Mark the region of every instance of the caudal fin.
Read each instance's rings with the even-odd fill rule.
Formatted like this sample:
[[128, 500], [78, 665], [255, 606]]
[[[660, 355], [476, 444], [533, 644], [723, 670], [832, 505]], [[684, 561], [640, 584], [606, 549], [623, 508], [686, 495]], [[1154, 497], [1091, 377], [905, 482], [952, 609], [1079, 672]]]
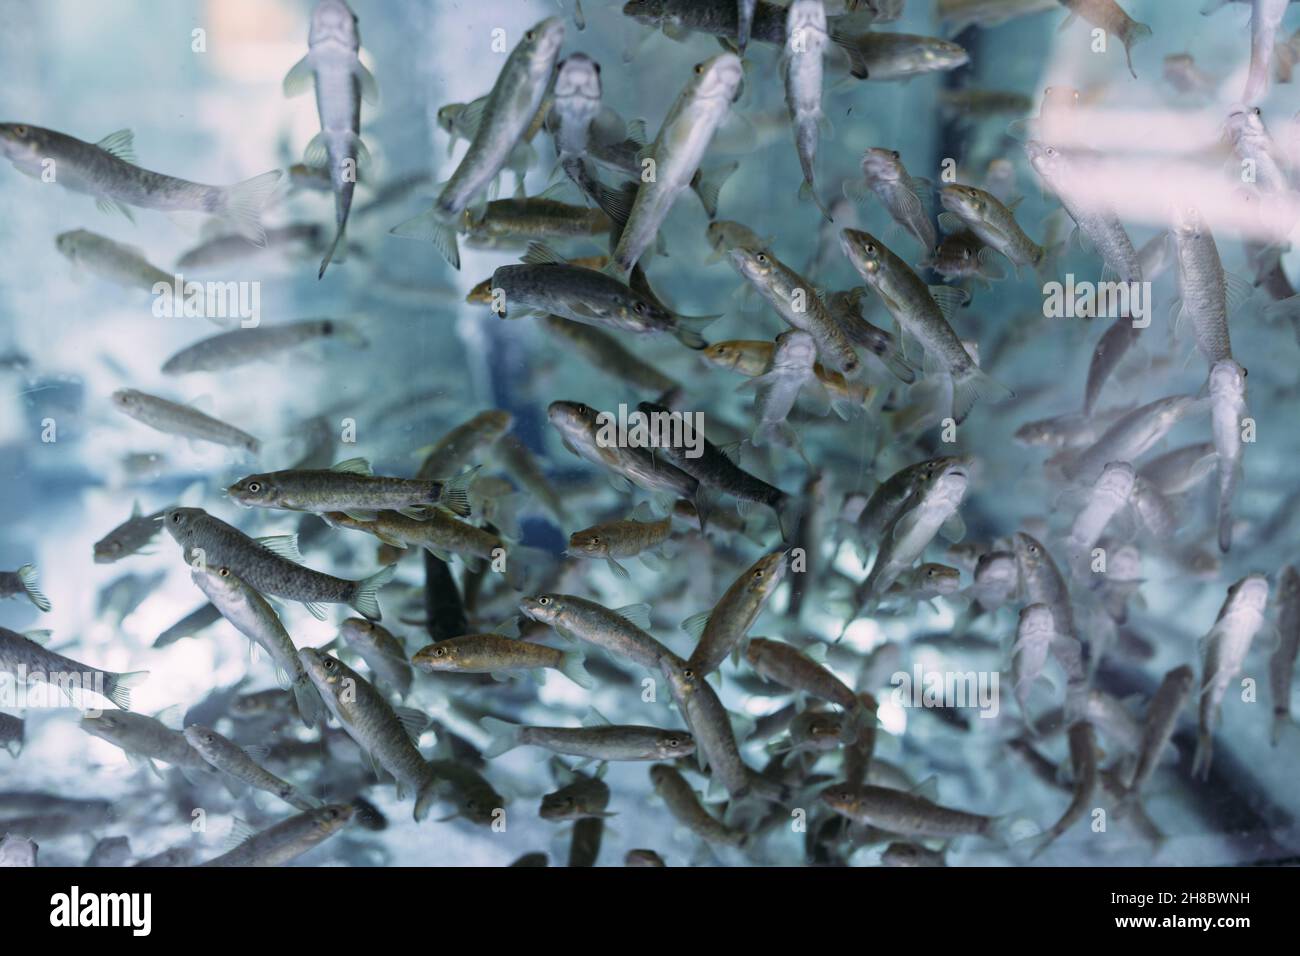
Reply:
[[148, 678], [150, 671], [140, 671], [122, 673], [114, 675], [110, 687], [106, 687], [105, 694], [120, 710], [130, 710], [131, 702], [131, 689], [138, 686]]
[[[321, 262], [318, 274], [318, 279], [322, 278], [328, 266], [334, 258], [337, 250], [341, 248], [345, 247], [345, 226], [340, 225], [335, 234], [334, 238], [326, 252]], [[339, 260], [342, 261], [342, 255]]]
[[281, 170], [273, 170], [226, 188], [224, 192], [224, 203], [218, 214], [224, 219], [239, 233], [258, 246], [266, 246], [266, 234], [261, 222], [261, 213], [274, 194], [281, 176]]
[[27, 564], [18, 569], [17, 573], [29, 600], [42, 612], [47, 612], [51, 610], [51, 601], [38, 589], [38, 573], [35, 565]]
[[459, 271], [461, 265], [455, 229], [443, 221], [435, 209], [398, 224], [390, 230], [390, 234], [400, 237], [431, 242], [451, 266]]
[[584, 657], [581, 651], [575, 650], [563, 654], [559, 668], [560, 672], [584, 689], [592, 689], [595, 685], [594, 679], [586, 669], [584, 665]]
[[357, 582], [356, 591], [353, 597], [348, 603], [369, 620], [376, 621], [382, 620], [382, 616], [377, 596], [378, 590], [389, 582], [396, 573], [396, 565], [390, 565], [373, 575], [361, 581]]
[[494, 758], [520, 746], [520, 726], [487, 715], [479, 722], [482, 729], [491, 735], [492, 739], [488, 746], [483, 750], [483, 756], [488, 759]]
[[952, 414], [956, 423], [962, 424], [977, 400], [1000, 401], [1016, 396], [1014, 392], [989, 376], [972, 364], [963, 372], [953, 378], [953, 403]]
[[1197, 746], [1194, 757], [1192, 771], [1192, 776], [1197, 779], [1208, 780], [1213, 750], [1213, 737], [1211, 733], [1203, 732], [1198, 735]]

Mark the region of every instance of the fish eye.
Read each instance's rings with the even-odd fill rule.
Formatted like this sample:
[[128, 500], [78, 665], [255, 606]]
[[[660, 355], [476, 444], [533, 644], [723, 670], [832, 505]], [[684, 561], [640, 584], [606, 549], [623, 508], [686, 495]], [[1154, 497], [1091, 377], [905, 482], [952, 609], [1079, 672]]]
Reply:
[[760, 568], [755, 571], [753, 575], [754, 579], [762, 579], [764, 576], [764, 571]]
[[865, 251], [869, 254], [875, 254], [877, 250], [873, 243], [867, 243], [865, 247]]
[[593, 66], [595, 71], [597, 75], [601, 75], [601, 67], [599, 63], [593, 61]]
[[702, 75], [704, 71], [704, 63], [699, 63], [694, 66], [694, 71], [696, 75]]
[[181, 520], [181, 516], [177, 513], [172, 514], [172, 522], [179, 524]]
[[762, 264], [767, 264], [769, 260], [766, 254], [759, 252], [761, 253], [756, 254], [756, 261]]
[[17, 136], [24, 137], [28, 134], [28, 128], [24, 125], [19, 125], [13, 128]]
[[335, 668], [336, 663], [334, 659], [330, 657], [325, 657], [323, 660], [323, 667], [327, 670], [331, 670]]
[[896, 160], [901, 159], [901, 153], [897, 150], [892, 150], [892, 155]]
[[693, 680], [695, 676], [693, 669], [689, 668], [684, 668], [681, 673], [684, 678], [688, 680]]
[[645, 314], [646, 310], [646, 305], [642, 302], [636, 302], [633, 307], [633, 310], [636, 314], [641, 315]]
[[219, 576], [224, 578], [229, 576], [231, 572], [228, 567], [222, 566], [218, 571]]
[[441, 658], [446, 656], [446, 648], [442, 647], [437, 647], [433, 652], [433, 657], [437, 658]]
[[261, 486], [260, 482], [253, 481], [248, 483], [247, 488], [248, 491], [255, 494], [261, 491]]
[[535, 32], [532, 30], [530, 30], [525, 33], [524, 38], [526, 41], [530, 41], [534, 40], [535, 36]]
[[1057, 155], [1057, 151], [1053, 146], [1048, 146], [1045, 150], [1045, 155], [1050, 157], [1054, 157]]
[[547, 606], [552, 603], [552, 599], [548, 596], [543, 596], [538, 599], [538, 604], [542, 606]]
[[675, 748], [679, 747], [680, 743], [679, 739], [676, 737], [670, 737], [667, 741], [667, 745], [671, 748]]

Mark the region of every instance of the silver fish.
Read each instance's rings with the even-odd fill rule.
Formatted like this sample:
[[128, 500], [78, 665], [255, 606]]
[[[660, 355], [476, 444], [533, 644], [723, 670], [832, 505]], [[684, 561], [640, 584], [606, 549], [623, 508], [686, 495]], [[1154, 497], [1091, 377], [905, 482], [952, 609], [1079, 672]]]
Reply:
[[134, 419], [158, 431], [191, 439], [211, 442], [229, 447], [243, 449], [255, 455], [259, 453], [262, 444], [259, 440], [237, 428], [186, 405], [180, 404], [132, 389], [120, 389], [111, 396], [114, 407]]

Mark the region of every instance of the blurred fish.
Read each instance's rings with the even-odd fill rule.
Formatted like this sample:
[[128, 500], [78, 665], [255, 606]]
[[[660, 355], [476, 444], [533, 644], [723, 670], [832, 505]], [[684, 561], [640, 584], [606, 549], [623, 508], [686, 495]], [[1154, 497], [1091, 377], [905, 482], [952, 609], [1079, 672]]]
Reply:
[[150, 264], [138, 248], [117, 243], [107, 237], [82, 229], [58, 234], [55, 241], [57, 249], [75, 265], [119, 285], [153, 292], [159, 283], [170, 288], [174, 277]]
[[40, 611], [47, 612], [51, 609], [52, 604], [39, 588], [39, 575], [35, 565], [27, 564], [14, 571], [0, 571], [0, 599], [23, 596]]

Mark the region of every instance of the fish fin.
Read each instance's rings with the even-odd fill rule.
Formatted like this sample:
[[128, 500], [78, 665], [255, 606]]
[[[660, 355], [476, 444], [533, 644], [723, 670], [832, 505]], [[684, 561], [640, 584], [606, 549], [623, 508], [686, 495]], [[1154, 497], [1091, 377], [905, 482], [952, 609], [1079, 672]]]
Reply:
[[19, 568], [17, 573], [27, 596], [33, 605], [43, 612], [49, 612], [52, 606], [50, 600], [38, 589], [38, 572], [35, 565], [29, 564]]
[[112, 682], [113, 686], [106, 694], [115, 705], [122, 710], [129, 711], [131, 702], [131, 690], [144, 682], [149, 676], [149, 671], [117, 673]]
[[127, 206], [115, 200], [105, 197], [101, 197], [96, 200], [96, 207], [102, 213], [106, 213], [117, 212], [121, 214], [131, 222], [134, 223], [134, 219], [133, 215]]
[[951, 323], [957, 309], [963, 307], [969, 303], [971, 297], [964, 290], [951, 286], [933, 286], [928, 288], [931, 296], [939, 307], [945, 320]]
[[960, 542], [965, 536], [967, 530], [959, 512], [954, 511], [943, 523], [940, 527], [939, 532], [944, 539], [954, 543]]
[[690, 184], [700, 200], [709, 219], [713, 220], [717, 214], [720, 190], [727, 181], [738, 168], [739, 162], [732, 162], [707, 171], [698, 169]]
[[293, 683], [293, 692], [296, 706], [300, 718], [308, 728], [325, 725], [326, 715], [323, 701], [311, 680], [304, 674], [302, 678]]
[[466, 517], [470, 515], [469, 489], [480, 468], [474, 467], [452, 478], [443, 484], [439, 501], [440, 505], [460, 517]]
[[995, 380], [982, 371], [979, 367], [973, 364], [964, 372], [953, 380], [953, 418], [959, 424], [964, 421], [976, 401], [983, 399], [999, 401], [1015, 397], [1015, 392]]
[[311, 63], [311, 56], [309, 52], [295, 64], [286, 75], [282, 83], [282, 90], [285, 97], [292, 98], [308, 92], [314, 85], [314, 69]]
[[648, 630], [650, 626], [650, 605], [643, 603], [637, 603], [614, 609], [614, 613], [618, 615], [642, 630]]
[[335, 463], [328, 470], [338, 473], [372, 476], [373, 471], [369, 461], [363, 457], [355, 457]]
[[379, 91], [377, 82], [374, 76], [368, 68], [358, 60], [354, 67], [353, 71], [358, 83], [360, 94], [364, 102], [373, 106], [379, 103]]
[[680, 625], [681, 630], [697, 641], [698, 641], [703, 633], [713, 609], [702, 611], [683, 620]]
[[525, 264], [567, 264], [567, 260], [545, 243], [538, 241], [532, 241], [528, 245], [524, 255], [520, 257], [520, 261]]
[[134, 137], [132, 129], [122, 129], [109, 134], [94, 145], [123, 162], [133, 164], [137, 163], [134, 147]]
[[590, 707], [581, 721], [583, 727], [606, 727], [612, 725], [610, 720], [601, 712], [594, 707]]
[[584, 664], [585, 658], [580, 649], [562, 653], [559, 671], [579, 686], [585, 689], [592, 689], [595, 685], [594, 679], [586, 669]]
[[520, 732], [521, 728], [517, 725], [491, 716], [485, 716], [480, 721], [481, 728], [486, 732], [491, 735], [492, 739], [483, 751], [484, 758], [492, 759], [520, 746]]
[[611, 557], [606, 557], [606, 562], [611, 572], [621, 579], [628, 580], [630, 576], [626, 568]]
[[304, 560], [298, 546], [298, 537], [296, 533], [291, 534], [267, 536], [254, 539], [256, 542], [269, 551], [278, 556], [297, 564], [302, 564]]
[[420, 736], [431, 723], [430, 717], [423, 712], [412, 708], [402, 707], [394, 707], [394, 712], [412, 744], [418, 748]]
[[381, 620], [382, 616], [377, 596], [378, 590], [391, 581], [397, 570], [396, 565], [389, 565], [376, 573], [358, 582], [355, 593], [348, 604], [370, 620], [375, 621]]
[[851, 201], [861, 204], [867, 204], [874, 193], [863, 179], [846, 179], [843, 184], [842, 191], [845, 197]]
[[391, 235], [430, 242], [454, 269], [459, 270], [461, 265], [455, 229], [443, 221], [435, 211], [431, 210], [395, 226], [389, 231]]
[[262, 210], [274, 195], [281, 176], [281, 170], [273, 170], [222, 189], [222, 202], [218, 215], [227, 222], [237, 232], [258, 246], [265, 247], [266, 236], [261, 221]]

